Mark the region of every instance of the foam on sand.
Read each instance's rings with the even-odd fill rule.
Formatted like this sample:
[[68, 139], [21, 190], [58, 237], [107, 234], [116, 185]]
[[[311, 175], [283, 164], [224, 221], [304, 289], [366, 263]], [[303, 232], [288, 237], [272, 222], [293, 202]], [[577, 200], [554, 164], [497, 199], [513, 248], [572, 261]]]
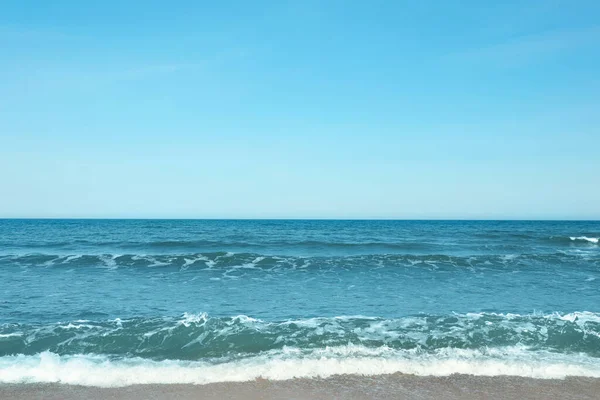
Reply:
[[140, 358], [111, 359], [106, 356], [89, 355], [59, 356], [53, 353], [45, 352], [31, 356], [20, 355], [0, 357], [0, 383], [57, 383], [103, 387], [118, 387], [136, 384], [204, 384], [222, 382], [244, 382], [261, 378], [276, 381], [298, 378], [327, 378], [332, 376], [348, 374], [370, 376], [400, 373], [421, 376], [448, 376], [454, 374], [463, 374], [479, 376], [514, 376], [547, 379], [561, 379], [571, 376], [600, 378], [600, 365], [595, 358], [580, 354], [567, 355], [541, 351], [532, 351], [516, 346], [501, 349], [479, 350], [441, 349], [435, 353], [423, 354], [419, 351], [399, 351], [384, 347], [375, 349], [352, 345], [310, 351], [288, 348], [233, 361], [214, 360], [210, 361], [184, 361], [170, 360], [156, 361]]

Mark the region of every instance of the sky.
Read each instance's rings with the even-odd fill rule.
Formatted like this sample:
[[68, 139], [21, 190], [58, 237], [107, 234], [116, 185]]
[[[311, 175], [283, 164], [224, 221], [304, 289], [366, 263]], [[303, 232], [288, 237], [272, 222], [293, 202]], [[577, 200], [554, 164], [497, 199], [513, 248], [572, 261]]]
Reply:
[[2, 0], [0, 8], [0, 218], [345, 218], [456, 219], [600, 219], [600, 2], [594, 1], [270, 1], [156, 1]]

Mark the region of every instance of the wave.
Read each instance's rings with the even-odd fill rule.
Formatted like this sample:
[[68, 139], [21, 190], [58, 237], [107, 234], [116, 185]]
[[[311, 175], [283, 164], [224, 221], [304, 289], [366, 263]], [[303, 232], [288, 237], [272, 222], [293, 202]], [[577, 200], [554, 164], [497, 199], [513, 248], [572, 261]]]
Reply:
[[588, 232], [570, 236], [556, 235], [548, 236], [540, 232], [526, 232], [496, 231], [472, 232], [466, 236], [437, 236], [433, 234], [416, 234], [412, 233], [401, 236], [379, 237], [375, 236], [363, 237], [359, 241], [354, 237], [337, 237], [326, 240], [317, 237], [305, 239], [300, 236], [287, 237], [262, 235], [242, 238], [238, 235], [223, 236], [219, 238], [194, 239], [190, 238], [180, 239], [130, 240], [59, 239], [32, 240], [28, 238], [19, 241], [11, 240], [0, 240], [0, 246], [23, 250], [44, 251], [48, 250], [63, 251], [78, 249], [92, 250], [98, 252], [119, 250], [125, 253], [143, 251], [159, 252], [188, 251], [204, 252], [208, 251], [233, 250], [237, 252], [260, 252], [265, 249], [275, 254], [320, 253], [337, 253], [372, 254], [376, 252], [403, 253], [451, 250], [457, 245], [472, 249], [484, 249], [492, 247], [502, 248], [509, 247], [516, 249], [532, 245], [569, 246], [599, 243], [598, 232]]
[[248, 253], [217, 252], [178, 254], [95, 254], [24, 254], [0, 255], [0, 265], [10, 265], [24, 267], [99, 267], [108, 269], [146, 267], [162, 267], [186, 270], [190, 268], [200, 269], [231, 268], [253, 268], [267, 270], [287, 268], [297, 269], [306, 268], [323, 268], [340, 267], [344, 268], [387, 267], [457, 267], [461, 268], [482, 267], [486, 268], [540, 264], [550, 264], [569, 263], [583, 261], [592, 266], [600, 264], [600, 252], [560, 252], [544, 254], [506, 254], [458, 256], [438, 254], [419, 255], [415, 254], [388, 254], [302, 257], [296, 256], [277, 256]]
[[362, 316], [340, 317], [325, 317], [280, 321], [265, 321], [242, 315], [233, 317], [210, 317], [205, 314], [185, 314], [180, 317], [140, 318], [99, 321], [81, 320], [49, 324], [5, 324], [0, 327], [0, 356], [33, 355], [48, 351], [61, 355], [98, 354], [119, 357], [141, 357], [156, 360], [178, 359], [191, 361], [215, 358], [244, 358], [270, 351], [278, 351], [290, 347], [311, 350], [355, 344], [373, 349], [388, 348], [397, 351], [417, 351], [432, 354], [443, 349], [470, 350], [516, 346], [525, 346], [532, 350], [542, 350], [563, 353], [580, 353], [600, 358], [600, 314], [588, 312], [567, 314], [533, 314], [529, 315], [485, 313], [440, 315], [418, 315], [392, 319]]
[[307, 351], [295, 348], [273, 351], [246, 359], [220, 362], [189, 362], [173, 360], [156, 361], [139, 358], [112, 359], [101, 355], [85, 355], [61, 356], [48, 352], [32, 356], [0, 357], [0, 383], [54, 383], [106, 387], [118, 387], [136, 384], [204, 384], [220, 382], [240, 382], [258, 379], [283, 380], [298, 378], [324, 378], [342, 374], [377, 375], [399, 373], [426, 376], [448, 376], [456, 373], [483, 376], [494, 376], [505, 375], [547, 379], [558, 379], [570, 376], [600, 377], [600, 366], [595, 358], [577, 354], [564, 355], [543, 351], [532, 352], [519, 346], [485, 350], [469, 350], [443, 349], [431, 354], [423, 354], [416, 351], [395, 350], [386, 347], [374, 349], [350, 345]]
[[577, 237], [570, 237], [570, 240], [573, 241], [584, 241], [595, 244], [598, 244], [600, 238], [589, 237], [585, 236], [581, 236]]
[[599, 238], [594, 236], [588, 235], [581, 235], [577, 236], [551, 236], [544, 240], [556, 246], [569, 247], [589, 247], [592, 245], [598, 244]]

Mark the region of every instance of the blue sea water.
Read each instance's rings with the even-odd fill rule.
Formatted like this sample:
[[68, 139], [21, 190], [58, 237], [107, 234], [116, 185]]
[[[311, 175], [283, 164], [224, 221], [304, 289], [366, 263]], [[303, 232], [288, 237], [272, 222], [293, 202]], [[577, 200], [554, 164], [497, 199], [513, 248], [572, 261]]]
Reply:
[[506, 221], [327, 221], [305, 220], [0, 220], [0, 382], [56, 382], [102, 386], [119, 386], [138, 383], [200, 383], [249, 380], [257, 378], [325, 377], [344, 373], [376, 375], [399, 372], [423, 375], [448, 375], [454, 373], [560, 378], [570, 376], [600, 376], [600, 222]]

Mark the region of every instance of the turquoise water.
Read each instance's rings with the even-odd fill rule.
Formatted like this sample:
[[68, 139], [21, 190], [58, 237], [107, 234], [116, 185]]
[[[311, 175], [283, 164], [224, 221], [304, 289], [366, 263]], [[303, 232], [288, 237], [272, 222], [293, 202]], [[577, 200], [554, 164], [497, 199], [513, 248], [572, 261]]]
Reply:
[[199, 383], [253, 379], [260, 376], [272, 379], [321, 376], [343, 373], [377, 374], [398, 372], [432, 375], [467, 373], [482, 375], [515, 375], [554, 378], [573, 375], [600, 376], [600, 222], [424, 221], [365, 221], [73, 220], [0, 220], [0, 382], [59, 382], [107, 386], [141, 383]]

